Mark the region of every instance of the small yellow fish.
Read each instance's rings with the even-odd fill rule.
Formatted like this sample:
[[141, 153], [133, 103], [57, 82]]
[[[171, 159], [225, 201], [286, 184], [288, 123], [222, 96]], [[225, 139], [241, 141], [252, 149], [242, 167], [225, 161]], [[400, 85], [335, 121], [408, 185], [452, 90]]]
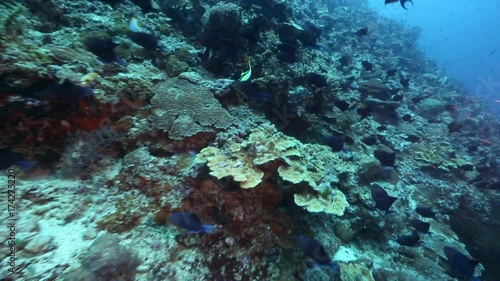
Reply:
[[251, 66], [250, 61], [248, 62], [249, 70], [242, 73], [240, 79], [239, 77], [238, 81], [243, 82], [248, 81], [250, 78], [252, 74], [252, 70]]

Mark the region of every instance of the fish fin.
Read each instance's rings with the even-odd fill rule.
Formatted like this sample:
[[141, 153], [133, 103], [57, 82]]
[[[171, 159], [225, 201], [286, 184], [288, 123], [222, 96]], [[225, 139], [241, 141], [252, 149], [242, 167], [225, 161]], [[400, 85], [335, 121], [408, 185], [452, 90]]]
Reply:
[[124, 59], [120, 58], [117, 57], [117, 58], [113, 61], [119, 64], [121, 66], [125, 67], [126, 65], [126, 61]]
[[249, 70], [242, 73], [240, 78], [237, 80], [243, 82], [248, 81], [251, 77], [252, 73], [252, 69], [251, 66], [250, 61], [248, 62]]
[[202, 230], [200, 230], [206, 233], [211, 234], [215, 232], [217, 227], [216, 225], [210, 225], [206, 224], [201, 226]]
[[413, 7], [414, 5], [412, 1], [413, 0], [401, 0], [400, 2], [402, 7], [406, 10], [407, 10], [406, 5], [405, 7], [406, 3], [406, 2], [410, 2], [412, 5]]
[[331, 268], [332, 272], [337, 273], [339, 273], [340, 266], [339, 265], [337, 262], [332, 262], [330, 266], [330, 270]]

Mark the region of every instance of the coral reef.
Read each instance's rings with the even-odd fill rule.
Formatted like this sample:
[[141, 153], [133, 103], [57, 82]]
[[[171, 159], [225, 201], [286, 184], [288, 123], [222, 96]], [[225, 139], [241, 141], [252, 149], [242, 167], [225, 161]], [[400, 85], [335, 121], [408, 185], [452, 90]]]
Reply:
[[168, 133], [170, 139], [178, 140], [193, 136], [199, 133], [206, 132], [211, 132], [216, 129], [225, 129], [234, 123], [234, 120], [213, 96], [211, 93], [204, 88], [193, 84], [185, 80], [175, 79], [170, 79], [167, 81], [157, 84], [153, 90], [155, 94], [151, 100], [152, 112], [149, 118], [152, 123], [155, 127]]
[[[240, 280], [245, 281], [318, 280], [457, 280], [442, 248], [452, 247], [481, 261], [474, 275], [486, 281], [498, 279], [500, 188], [499, 154], [500, 130], [498, 119], [456, 82], [447, 78], [416, 44], [421, 31], [382, 17], [369, 8], [366, 0], [296, 1], [230, 1], [196, 0], [114, 1], [25, 0], [0, 3], [0, 145], [3, 171], [15, 171], [15, 206], [0, 210], [0, 218], [16, 218], [16, 232], [0, 228], [1, 243], [10, 246], [15, 241], [16, 272], [9, 271], [12, 254], [2, 255], [1, 280]], [[310, 268], [316, 261], [298, 247], [296, 237], [303, 234], [323, 245], [329, 260], [339, 265], [339, 272], [321, 267]], [[176, 212], [193, 212], [203, 224], [213, 225], [214, 233], [191, 233], [170, 223], [168, 217]], [[401, 246], [399, 237], [412, 233], [416, 219], [429, 224], [432, 235], [420, 235], [414, 247]], [[132, 15], [152, 42], [131, 41], [128, 24]], [[381, 199], [371, 192], [374, 183], [396, 199], [388, 210], [380, 206]], [[374, 157], [377, 150], [390, 150], [395, 159], [391, 164]], [[85, 43], [99, 37], [100, 47], [91, 51]], [[426, 206], [434, 215], [425, 217], [415, 210]], [[102, 62], [100, 52], [115, 59]], [[246, 81], [238, 80], [242, 73], [250, 74]]]
[[363, 281], [375, 281], [375, 280], [372, 275], [370, 269], [360, 264], [341, 264], [340, 269], [341, 267], [341, 280], [344, 281], [352, 281], [356, 280]]
[[137, 256], [124, 246], [119, 245], [119, 241], [118, 237], [108, 234], [104, 234], [100, 236], [93, 242], [82, 260], [82, 267], [92, 274], [96, 280], [109, 280], [115, 278], [121, 278], [125, 280], [133, 280], [133, 276], [139, 263]]
[[113, 143], [119, 143], [120, 139], [119, 134], [113, 129], [109, 127], [103, 127], [103, 128], [89, 132], [83, 132], [81, 131], [76, 134], [70, 146], [68, 145], [67, 150], [62, 154], [60, 162], [59, 171], [60, 176], [65, 177], [73, 177], [77, 176], [88, 169], [90, 165], [101, 158], [106, 157], [106, 152], [111, 156], [113, 152]]
[[[277, 130], [272, 124], [262, 124], [248, 135], [248, 139], [229, 139], [221, 149], [213, 147], [204, 148], [196, 158], [196, 163], [206, 163], [211, 170], [210, 174], [219, 179], [230, 176], [244, 188], [252, 188], [261, 183], [265, 173], [278, 173], [283, 180], [296, 184], [303, 182], [307, 183], [315, 194], [301, 195], [296, 195], [295, 200], [297, 204], [312, 212], [322, 212], [342, 215], [347, 203], [345, 196], [341, 191], [331, 188], [332, 184], [338, 183], [339, 179], [334, 173], [348, 175], [352, 170], [350, 165], [344, 162], [326, 146], [307, 144], [303, 144], [292, 137], [288, 137]], [[305, 190], [301, 192], [307, 193], [309, 191]]]

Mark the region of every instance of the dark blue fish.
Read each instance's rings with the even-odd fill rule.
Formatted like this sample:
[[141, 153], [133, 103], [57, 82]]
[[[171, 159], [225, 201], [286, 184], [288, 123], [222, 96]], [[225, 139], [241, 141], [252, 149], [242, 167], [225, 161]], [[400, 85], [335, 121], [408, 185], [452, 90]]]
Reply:
[[452, 275], [455, 277], [464, 278], [470, 278], [471, 281], [480, 281], [479, 277], [473, 277], [475, 268], [479, 262], [470, 259], [466, 256], [457, 250], [451, 247], [445, 246], [443, 250], [447, 258], [447, 264], [451, 267], [452, 271]]
[[327, 78], [323, 75], [315, 73], [309, 72], [310, 73], [306, 73], [304, 77], [307, 84], [319, 88], [323, 88], [328, 87]]
[[272, 95], [268, 93], [261, 89], [260, 88], [258, 84], [247, 81], [242, 81], [244, 82], [238, 82], [237, 87], [253, 102], [270, 102], [272, 98]]
[[44, 101], [48, 101], [50, 103], [62, 103], [67, 104], [73, 108], [78, 107], [81, 101], [83, 101], [86, 97], [90, 97], [94, 96], [94, 92], [89, 88], [78, 85], [66, 79], [62, 84], [49, 86], [38, 93], [39, 98]]
[[355, 32], [356, 36], [362, 37], [360, 36], [365, 36], [367, 35], [369, 30], [368, 27], [363, 27], [365, 28], [362, 28], [358, 30]]
[[286, 63], [292, 63], [297, 61], [298, 59], [298, 53], [299, 47], [297, 44], [297, 40], [293, 38], [283, 38], [279, 44], [277, 46], [278, 52], [277, 56], [278, 60], [279, 60]]
[[298, 59], [296, 53], [283, 52], [279, 52], [277, 55], [277, 59], [282, 62], [289, 63], [293, 63], [297, 61]]
[[361, 119], [364, 119], [370, 116], [372, 108], [370, 107], [372, 106], [366, 106], [364, 105], [357, 108], [356, 109], [356, 113], [361, 116]]
[[447, 125], [447, 127], [449, 131], [448, 131], [449, 133], [456, 132], [457, 132], [462, 128], [463, 124], [460, 124], [462, 123], [455, 121], [453, 121]]
[[297, 241], [299, 246], [309, 258], [307, 262], [308, 267], [312, 267], [329, 268], [334, 272], [338, 272], [339, 268], [338, 263], [332, 261], [329, 256], [326, 252], [322, 245], [321, 245], [315, 240], [303, 235], [297, 236]]
[[380, 161], [380, 163], [384, 166], [394, 166], [395, 164], [396, 158], [396, 154], [395, 152], [386, 150], [378, 149], [379, 150], [375, 150], [374, 155], [376, 159]]
[[181, 212], [177, 213], [174, 213], [168, 216], [169, 222], [179, 227], [186, 229], [188, 233], [198, 233], [202, 232], [209, 233], [214, 233], [216, 225], [203, 224], [199, 218], [193, 213], [189, 212]]
[[413, 231], [411, 235], [404, 235], [397, 238], [396, 241], [398, 244], [411, 247], [417, 246], [420, 242], [420, 238], [418, 233], [417, 231]]
[[412, 1], [413, 0], [385, 0], [385, 4], [393, 3], [398, 2], [400, 2], [401, 6], [405, 9], [408, 9], [405, 7], [406, 3], [406, 2], [410, 2], [413, 6], [414, 5]]
[[397, 70], [398, 69], [390, 69], [386, 71], [387, 76], [394, 76], [396, 74]]
[[361, 141], [367, 145], [372, 146], [377, 144], [377, 135], [373, 134], [366, 136], [361, 139]]
[[277, 49], [282, 52], [288, 53], [292, 53], [294, 54], [298, 52], [298, 46], [295, 44], [287, 42], [282, 42], [277, 45]]
[[400, 79], [400, 83], [406, 90], [409, 86], [410, 79], [409, 78], [401, 77]]
[[145, 49], [153, 51], [159, 49], [160, 49], [159, 40], [159, 38], [155, 35], [143, 32], [129, 32], [128, 35], [131, 40], [135, 43], [141, 46]]
[[436, 213], [431, 207], [421, 206], [417, 206], [415, 210], [417, 213], [423, 217], [428, 218], [435, 218]]
[[327, 136], [323, 136], [323, 141], [325, 145], [329, 146], [332, 150], [334, 152], [338, 152], [344, 150], [344, 142], [342, 138], [336, 137], [332, 135], [325, 135]]
[[371, 190], [371, 194], [372, 198], [376, 204], [375, 207], [376, 208], [387, 212], [385, 213], [388, 214], [389, 210], [392, 205], [398, 198], [389, 196], [387, 192], [381, 187], [377, 184], [373, 184], [370, 186]]
[[103, 39], [91, 37], [85, 41], [85, 45], [87, 49], [99, 58], [102, 62], [107, 63], [111, 63], [116, 62], [124, 66], [124, 62], [122, 59], [118, 58], [114, 51], [114, 50], [119, 44], [115, 43], [110, 39], [103, 40]]
[[373, 64], [367, 61], [361, 61], [361, 63], [364, 69], [368, 71], [372, 71], [373, 69]]
[[430, 223], [424, 222], [418, 219], [411, 219], [410, 222], [411, 225], [418, 231], [425, 234], [429, 233], [430, 234], [429, 230], [430, 228]]
[[25, 161], [24, 162], [22, 157], [18, 154], [14, 152], [12, 152], [10, 148], [6, 147], [0, 149], [0, 171], [3, 170], [7, 169], [12, 166], [15, 165], [19, 166], [24, 172], [29, 172], [33, 170], [36, 166], [36, 164], [32, 162]]
[[337, 99], [334, 101], [334, 105], [338, 108], [343, 112], [344, 111], [349, 110], [350, 106], [349, 103], [346, 102], [342, 100]]

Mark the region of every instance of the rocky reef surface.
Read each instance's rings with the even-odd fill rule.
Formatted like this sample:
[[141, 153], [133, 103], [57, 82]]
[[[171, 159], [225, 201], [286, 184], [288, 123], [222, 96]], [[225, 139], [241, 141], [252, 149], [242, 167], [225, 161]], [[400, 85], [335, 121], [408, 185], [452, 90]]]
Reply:
[[[61, 0], [24, 0], [0, 3], [0, 140], [2, 172], [15, 174], [15, 199], [0, 211], [0, 217], [15, 219], [15, 231], [0, 228], [2, 243], [1, 280], [239, 280], [246, 281], [271, 280], [458, 280], [456, 263], [442, 250], [451, 247], [481, 262], [473, 275], [492, 281], [500, 274], [500, 212], [499, 121], [485, 110], [482, 103], [437, 70], [437, 65], [423, 54], [416, 44], [420, 31], [376, 15], [363, 0], [288, 1], [140, 0], [77, 1]], [[312, 266], [308, 248], [297, 242], [304, 235], [315, 240], [336, 267]], [[213, 232], [190, 233], [190, 226], [172, 222], [172, 214], [194, 213], [204, 225], [212, 225]], [[415, 224], [416, 220], [431, 226], [428, 234]]]

